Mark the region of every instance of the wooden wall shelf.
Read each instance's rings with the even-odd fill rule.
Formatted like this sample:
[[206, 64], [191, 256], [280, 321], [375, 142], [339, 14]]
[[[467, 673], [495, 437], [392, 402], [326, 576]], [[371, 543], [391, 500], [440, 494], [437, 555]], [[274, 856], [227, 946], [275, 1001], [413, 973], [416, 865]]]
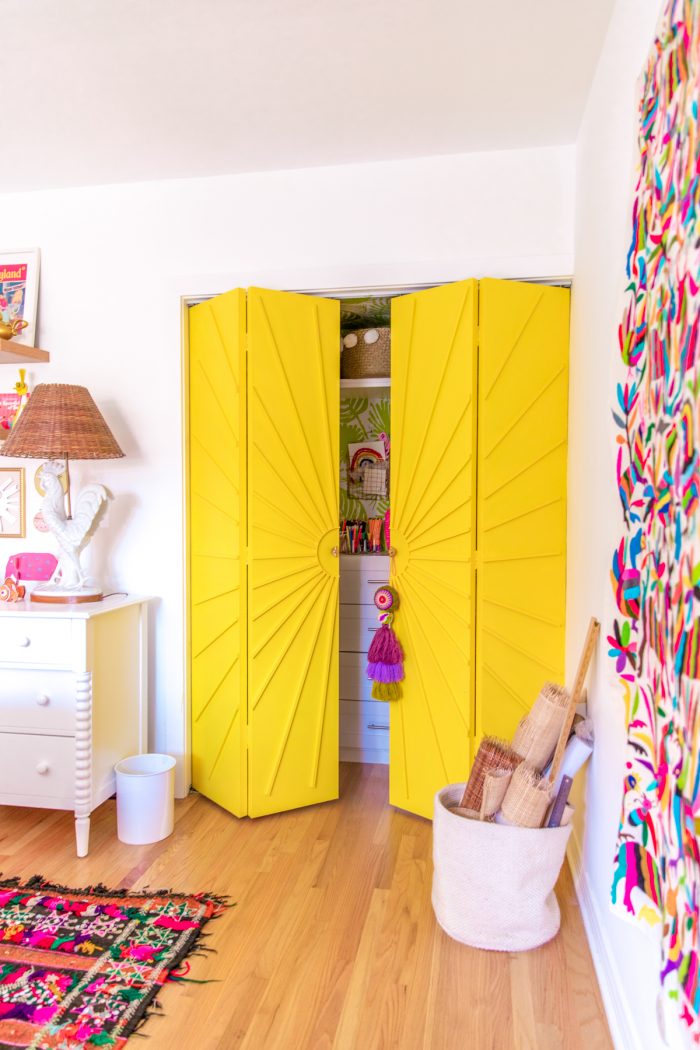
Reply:
[[50, 361], [50, 356], [48, 352], [39, 348], [12, 341], [0, 339], [0, 364], [12, 364], [41, 363]]

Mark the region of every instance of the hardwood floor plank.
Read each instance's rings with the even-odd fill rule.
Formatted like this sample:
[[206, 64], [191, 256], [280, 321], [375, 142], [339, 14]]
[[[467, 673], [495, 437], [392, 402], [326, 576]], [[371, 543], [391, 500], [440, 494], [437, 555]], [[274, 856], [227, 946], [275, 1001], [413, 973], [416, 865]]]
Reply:
[[532, 952], [515, 954], [477, 951], [454, 942], [436, 925], [431, 906], [432, 848], [431, 823], [388, 806], [387, 767], [342, 764], [340, 801], [255, 820], [234, 818], [195, 793], [176, 805], [176, 830], [167, 841], [147, 846], [125, 846], [116, 839], [115, 802], [108, 802], [93, 814], [90, 856], [79, 861], [75, 856], [71, 814], [7, 808], [0, 811], [0, 867], [5, 875], [42, 875], [62, 884], [80, 886], [100, 881], [109, 885], [226, 893], [237, 903], [210, 927], [208, 943], [217, 953], [191, 961], [192, 977], [212, 983], [173, 985], [162, 990], [163, 1015], [148, 1022], [149, 1050], [361, 1050], [613, 1050], [570, 874], [565, 868], [557, 890], [562, 908], [562, 930], [552, 943]]

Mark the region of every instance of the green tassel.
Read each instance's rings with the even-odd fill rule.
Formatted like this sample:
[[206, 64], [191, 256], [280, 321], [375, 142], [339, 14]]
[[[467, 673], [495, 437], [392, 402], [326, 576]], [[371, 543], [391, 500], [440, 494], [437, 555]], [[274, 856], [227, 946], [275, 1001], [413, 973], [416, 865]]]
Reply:
[[144, 990], [130, 987], [122, 989], [117, 993], [118, 997], [127, 1002], [138, 1001], [144, 997]]
[[98, 1034], [93, 1034], [87, 1041], [89, 1045], [98, 1046], [112, 1046], [116, 1045], [116, 1039], [108, 1034], [107, 1032], [102, 1032]]
[[374, 682], [371, 694], [373, 699], [383, 701], [392, 701], [400, 699], [401, 695], [401, 688], [398, 682], [385, 683], [379, 682]]

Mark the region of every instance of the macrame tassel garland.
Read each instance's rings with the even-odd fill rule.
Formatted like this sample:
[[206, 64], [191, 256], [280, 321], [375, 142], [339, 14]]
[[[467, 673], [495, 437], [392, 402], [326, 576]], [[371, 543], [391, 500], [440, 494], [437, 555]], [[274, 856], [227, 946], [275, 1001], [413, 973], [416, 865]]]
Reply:
[[393, 611], [398, 605], [398, 596], [392, 588], [382, 586], [375, 594], [374, 601], [381, 614], [379, 618], [382, 625], [375, 635], [368, 652], [367, 675], [373, 682], [372, 697], [377, 700], [387, 701], [399, 699], [401, 695], [400, 682], [404, 679], [403, 650], [392, 628]]

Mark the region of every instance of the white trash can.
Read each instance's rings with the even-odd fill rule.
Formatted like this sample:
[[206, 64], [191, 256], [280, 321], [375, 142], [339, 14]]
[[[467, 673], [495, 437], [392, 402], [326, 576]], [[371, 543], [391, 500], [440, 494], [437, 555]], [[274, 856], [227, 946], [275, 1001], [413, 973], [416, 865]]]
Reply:
[[119, 841], [128, 844], [148, 844], [157, 842], [172, 834], [174, 823], [174, 799], [175, 759], [165, 754], [143, 754], [126, 758], [115, 764], [117, 804], [117, 825]]

